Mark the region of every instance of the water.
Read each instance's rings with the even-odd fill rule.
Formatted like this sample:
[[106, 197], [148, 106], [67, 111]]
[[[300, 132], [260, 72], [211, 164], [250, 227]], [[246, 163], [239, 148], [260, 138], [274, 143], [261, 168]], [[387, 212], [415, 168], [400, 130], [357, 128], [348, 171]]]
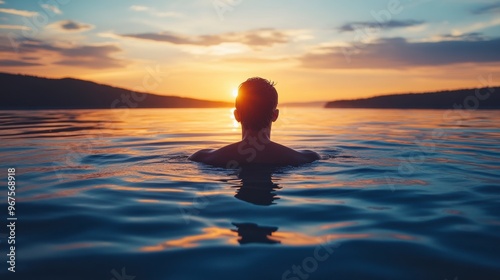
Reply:
[[7, 167], [16, 167], [16, 273], [7, 272], [6, 229], [6, 187], [1, 188], [1, 279], [130, 279], [263, 279], [500, 279], [500, 114], [496, 111], [464, 111], [462, 115], [435, 110], [350, 110], [282, 108], [280, 118], [273, 128], [273, 140], [298, 149], [312, 149], [321, 154], [323, 160], [296, 168], [225, 170], [187, 161], [187, 157], [198, 149], [221, 146], [239, 139], [240, 133], [228, 109], [105, 110], [43, 111], [1, 111], [0, 179], [5, 187]]

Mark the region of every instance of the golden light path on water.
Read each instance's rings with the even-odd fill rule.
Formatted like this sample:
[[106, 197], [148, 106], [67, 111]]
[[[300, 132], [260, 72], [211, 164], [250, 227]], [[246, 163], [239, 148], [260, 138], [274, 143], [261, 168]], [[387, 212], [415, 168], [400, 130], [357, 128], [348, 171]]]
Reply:
[[[207, 227], [202, 229], [202, 233], [189, 236], [185, 236], [177, 239], [170, 240], [154, 245], [141, 247], [139, 250], [145, 252], [164, 251], [162, 250], [177, 248], [189, 248], [198, 247], [201, 243], [213, 240], [224, 240], [228, 244], [237, 244], [245, 239], [250, 237], [246, 236], [248, 233], [240, 229], [231, 229], [215, 227]], [[264, 233], [258, 238], [268, 242], [279, 243], [288, 245], [301, 246], [321, 244], [326, 242], [330, 242], [341, 239], [359, 239], [368, 238], [372, 235], [367, 233], [361, 234], [344, 233], [334, 234], [327, 234], [319, 236], [315, 236], [301, 233], [284, 231], [274, 233], [272, 228], [268, 234]], [[254, 235], [250, 238], [256, 238]]]

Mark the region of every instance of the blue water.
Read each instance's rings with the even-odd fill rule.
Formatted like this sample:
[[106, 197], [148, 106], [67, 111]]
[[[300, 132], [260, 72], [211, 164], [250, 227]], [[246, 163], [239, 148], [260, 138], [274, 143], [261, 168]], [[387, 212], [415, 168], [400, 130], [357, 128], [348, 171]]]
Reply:
[[[291, 279], [500, 279], [500, 114], [496, 111], [463, 111], [451, 115], [439, 110], [357, 110], [282, 108], [280, 118], [273, 128], [272, 140], [299, 149], [312, 149], [321, 154], [323, 160], [299, 167], [226, 170], [188, 161], [187, 157], [198, 149], [221, 146], [239, 139], [240, 133], [228, 109], [0, 111], [0, 178], [1, 182], [0, 277], [6, 279]], [[7, 271], [7, 168], [16, 168], [16, 273]]]

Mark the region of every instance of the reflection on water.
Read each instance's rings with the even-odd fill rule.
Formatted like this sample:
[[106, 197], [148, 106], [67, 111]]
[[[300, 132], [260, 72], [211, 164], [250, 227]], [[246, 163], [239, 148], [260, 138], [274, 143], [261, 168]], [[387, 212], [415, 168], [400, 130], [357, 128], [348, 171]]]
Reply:
[[232, 187], [237, 188], [235, 197], [243, 201], [257, 205], [273, 205], [275, 200], [279, 199], [275, 191], [281, 188], [276, 184], [272, 182], [272, 174], [274, 170], [272, 167], [245, 166], [239, 169], [238, 177], [241, 181], [240, 185]]
[[139, 250], [148, 252], [155, 251], [162, 251], [171, 248], [189, 248], [199, 246], [200, 242], [204, 242], [218, 239], [225, 240], [229, 244], [237, 244], [236, 239], [236, 234], [232, 230], [228, 229], [214, 227], [210, 227], [202, 229], [203, 233], [184, 237], [178, 239], [170, 240], [161, 243], [153, 246], [144, 246]]
[[276, 227], [259, 226], [259, 225], [251, 223], [234, 223], [232, 224], [238, 228], [231, 231], [237, 232], [240, 237], [238, 241], [242, 245], [251, 243], [274, 244], [281, 242], [273, 239], [271, 234], [279, 229]]
[[[223, 228], [219, 227], [207, 227], [202, 229], [202, 233], [182, 237], [178, 239], [168, 240], [153, 246], [144, 246], [139, 250], [148, 252], [155, 251], [160, 251], [178, 248], [191, 248], [200, 246], [204, 243], [210, 243], [211, 241], [218, 240], [226, 244], [234, 244], [238, 243], [242, 245], [254, 243], [257, 244], [280, 244], [297, 246], [314, 245], [348, 239], [360, 239], [372, 237], [374, 235], [366, 233], [361, 234], [351, 233], [331, 233], [318, 236], [289, 231], [279, 231], [279, 228], [275, 226], [264, 226], [249, 222], [231, 222], [236, 229]], [[231, 188], [237, 188], [235, 198], [254, 205], [258, 207], [272, 205], [275, 200], [279, 199], [274, 192], [274, 191], [282, 188], [272, 182], [272, 177], [275, 172], [282, 173], [279, 168], [264, 166], [245, 166], [240, 168], [236, 174], [231, 174], [229, 179], [219, 179], [219, 181], [226, 182], [230, 182], [235, 181], [230, 177], [235, 176], [239, 179], [241, 184], [236, 186], [231, 186]], [[329, 231], [355, 225], [355, 222], [340, 222], [342, 223], [328, 224], [319, 226], [318, 231], [325, 230]], [[211, 195], [225, 193], [209, 190], [199, 194]], [[412, 237], [406, 237], [402, 234], [399, 235], [395, 234], [393, 238], [410, 240]], [[146, 201], [146, 203], [151, 203], [151, 201]], [[211, 207], [209, 202], [207, 207]]]
[[[374, 236], [373, 234], [363, 233], [335, 233], [316, 236], [298, 232], [284, 231], [279, 231], [278, 227], [263, 226], [252, 223], [231, 223], [236, 229], [213, 227], [203, 228], [201, 233], [182, 237], [181, 238], [168, 240], [155, 245], [142, 246], [139, 250], [145, 252], [163, 251], [171, 249], [200, 247], [218, 241], [224, 244], [234, 245], [259, 244], [280, 244], [294, 246], [319, 245], [325, 243], [339, 242], [345, 240], [366, 239]], [[385, 237], [390, 238], [404, 240], [415, 240], [412, 236], [402, 235], [387, 235]]]

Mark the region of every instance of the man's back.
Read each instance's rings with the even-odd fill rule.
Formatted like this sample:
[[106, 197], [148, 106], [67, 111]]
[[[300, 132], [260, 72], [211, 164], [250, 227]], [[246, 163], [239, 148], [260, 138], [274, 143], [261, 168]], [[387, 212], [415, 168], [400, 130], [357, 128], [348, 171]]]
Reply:
[[321, 157], [316, 153], [311, 151], [297, 151], [287, 147], [271, 141], [265, 144], [255, 145], [250, 145], [245, 141], [241, 141], [226, 146], [216, 150], [212, 150], [208, 149], [199, 151], [192, 155], [189, 159], [195, 161], [217, 166], [232, 167], [256, 164], [275, 165], [283, 166], [290, 165], [294, 166], [315, 161]]
[[235, 168], [240, 166], [260, 164], [263, 165], [277, 165], [281, 166], [292, 165], [298, 165], [311, 162], [321, 158], [317, 153], [310, 151], [297, 151], [274, 142], [270, 141], [272, 123], [276, 121], [279, 115], [278, 104], [278, 95], [273, 82], [257, 77], [249, 79], [241, 84], [239, 88], [235, 103], [235, 109], [233, 112], [235, 120], [241, 123], [242, 131], [242, 141], [234, 143], [216, 150], [201, 150], [192, 155], [189, 159], [195, 161], [228, 168]]

